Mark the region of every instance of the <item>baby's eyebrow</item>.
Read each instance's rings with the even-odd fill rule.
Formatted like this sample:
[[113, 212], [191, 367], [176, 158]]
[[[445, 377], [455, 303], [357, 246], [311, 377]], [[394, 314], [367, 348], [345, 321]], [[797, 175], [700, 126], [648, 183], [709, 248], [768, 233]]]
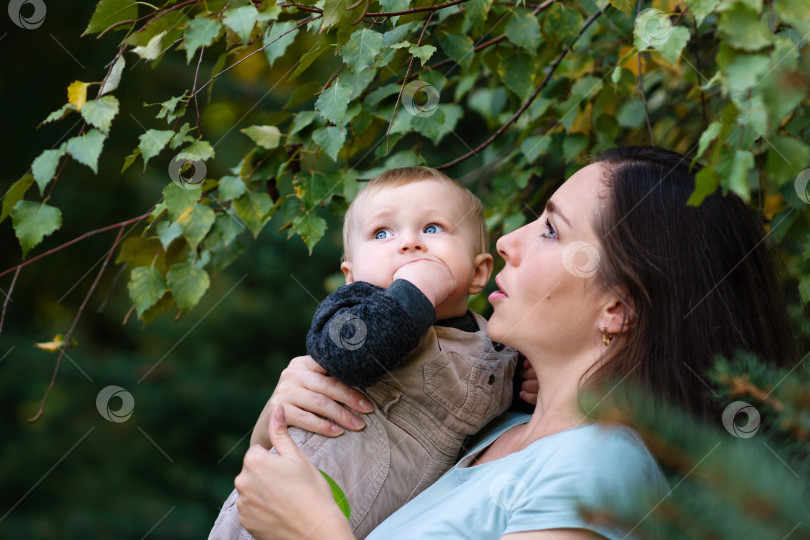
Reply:
[[554, 214], [561, 218], [565, 222], [569, 228], [571, 228], [571, 224], [569, 220], [562, 214], [556, 204], [552, 200], [548, 200], [545, 206], [546, 212]]

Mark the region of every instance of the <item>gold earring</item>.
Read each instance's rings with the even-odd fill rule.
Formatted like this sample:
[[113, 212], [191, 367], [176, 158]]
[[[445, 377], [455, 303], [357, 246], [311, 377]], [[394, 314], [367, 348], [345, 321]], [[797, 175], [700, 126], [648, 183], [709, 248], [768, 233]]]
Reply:
[[612, 336], [607, 332], [607, 328], [608, 327], [604, 326], [602, 334], [602, 342], [607, 348], [610, 344], [613, 336]]

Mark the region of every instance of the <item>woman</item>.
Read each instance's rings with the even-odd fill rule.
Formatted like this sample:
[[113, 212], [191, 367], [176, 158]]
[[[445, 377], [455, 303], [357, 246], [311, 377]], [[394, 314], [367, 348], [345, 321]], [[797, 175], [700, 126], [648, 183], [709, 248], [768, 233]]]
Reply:
[[[782, 362], [794, 358], [789, 327], [759, 223], [739, 197], [714, 193], [698, 209], [685, 204], [695, 185], [685, 157], [652, 147], [612, 149], [571, 177], [552, 195], [539, 219], [501, 238], [496, 246], [506, 265], [496, 278], [499, 289], [489, 297], [495, 310], [487, 326], [491, 338], [519, 349], [528, 360], [539, 381], [538, 402], [532, 415], [509, 415], [495, 421], [457, 466], [377, 528], [369, 538], [467, 537], [575, 540], [600, 537], [623, 538], [628, 532], [584, 522], [578, 507], [630, 503], [645, 491], [665, 496], [667, 487], [660, 470], [632, 429], [589, 421], [578, 404], [584, 386], [608, 397], [611, 379], [623, 379], [669, 399], [702, 417], [719, 419], [698, 377], [707, 370], [715, 354], [732, 355], [737, 348], [755, 352], [763, 359]], [[322, 396], [326, 395], [361, 411], [358, 395], [307, 369], [307, 360], [297, 360], [294, 368], [282, 380], [270, 404], [270, 439], [280, 455], [274, 457], [256, 445], [247, 452], [242, 473], [237, 478], [240, 520], [257, 538], [352, 538], [351, 533], [319, 472], [301, 455], [286, 433], [285, 409], [293, 424], [324, 430], [307, 411], [324, 415], [351, 429], [351, 416]]]

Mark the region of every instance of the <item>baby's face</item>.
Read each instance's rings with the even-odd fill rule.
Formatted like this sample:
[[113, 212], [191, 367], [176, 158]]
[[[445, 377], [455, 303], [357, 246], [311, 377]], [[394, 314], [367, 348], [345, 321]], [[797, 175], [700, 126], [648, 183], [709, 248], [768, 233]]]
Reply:
[[381, 287], [388, 287], [393, 281], [394, 273], [405, 264], [421, 259], [428, 259], [444, 265], [456, 281], [458, 289], [453, 295], [466, 294], [474, 274], [475, 256], [474, 250], [475, 234], [458, 195], [451, 187], [431, 178], [396, 187], [382, 188], [365, 196], [353, 211], [351, 232], [349, 238], [351, 260], [343, 264], [348, 281], [365, 281]]

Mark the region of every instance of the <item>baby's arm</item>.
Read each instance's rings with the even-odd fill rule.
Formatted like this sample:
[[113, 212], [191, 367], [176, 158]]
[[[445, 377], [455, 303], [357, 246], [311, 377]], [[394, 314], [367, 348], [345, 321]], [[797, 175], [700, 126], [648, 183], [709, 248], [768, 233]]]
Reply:
[[356, 386], [370, 386], [402, 362], [407, 355], [418, 346], [420, 339], [436, 320], [436, 313], [432, 303], [415, 285], [404, 279], [397, 279], [387, 290], [364, 282], [355, 282], [342, 287], [330, 295], [317, 309], [307, 338], [308, 353], [331, 375], [346, 384]]

